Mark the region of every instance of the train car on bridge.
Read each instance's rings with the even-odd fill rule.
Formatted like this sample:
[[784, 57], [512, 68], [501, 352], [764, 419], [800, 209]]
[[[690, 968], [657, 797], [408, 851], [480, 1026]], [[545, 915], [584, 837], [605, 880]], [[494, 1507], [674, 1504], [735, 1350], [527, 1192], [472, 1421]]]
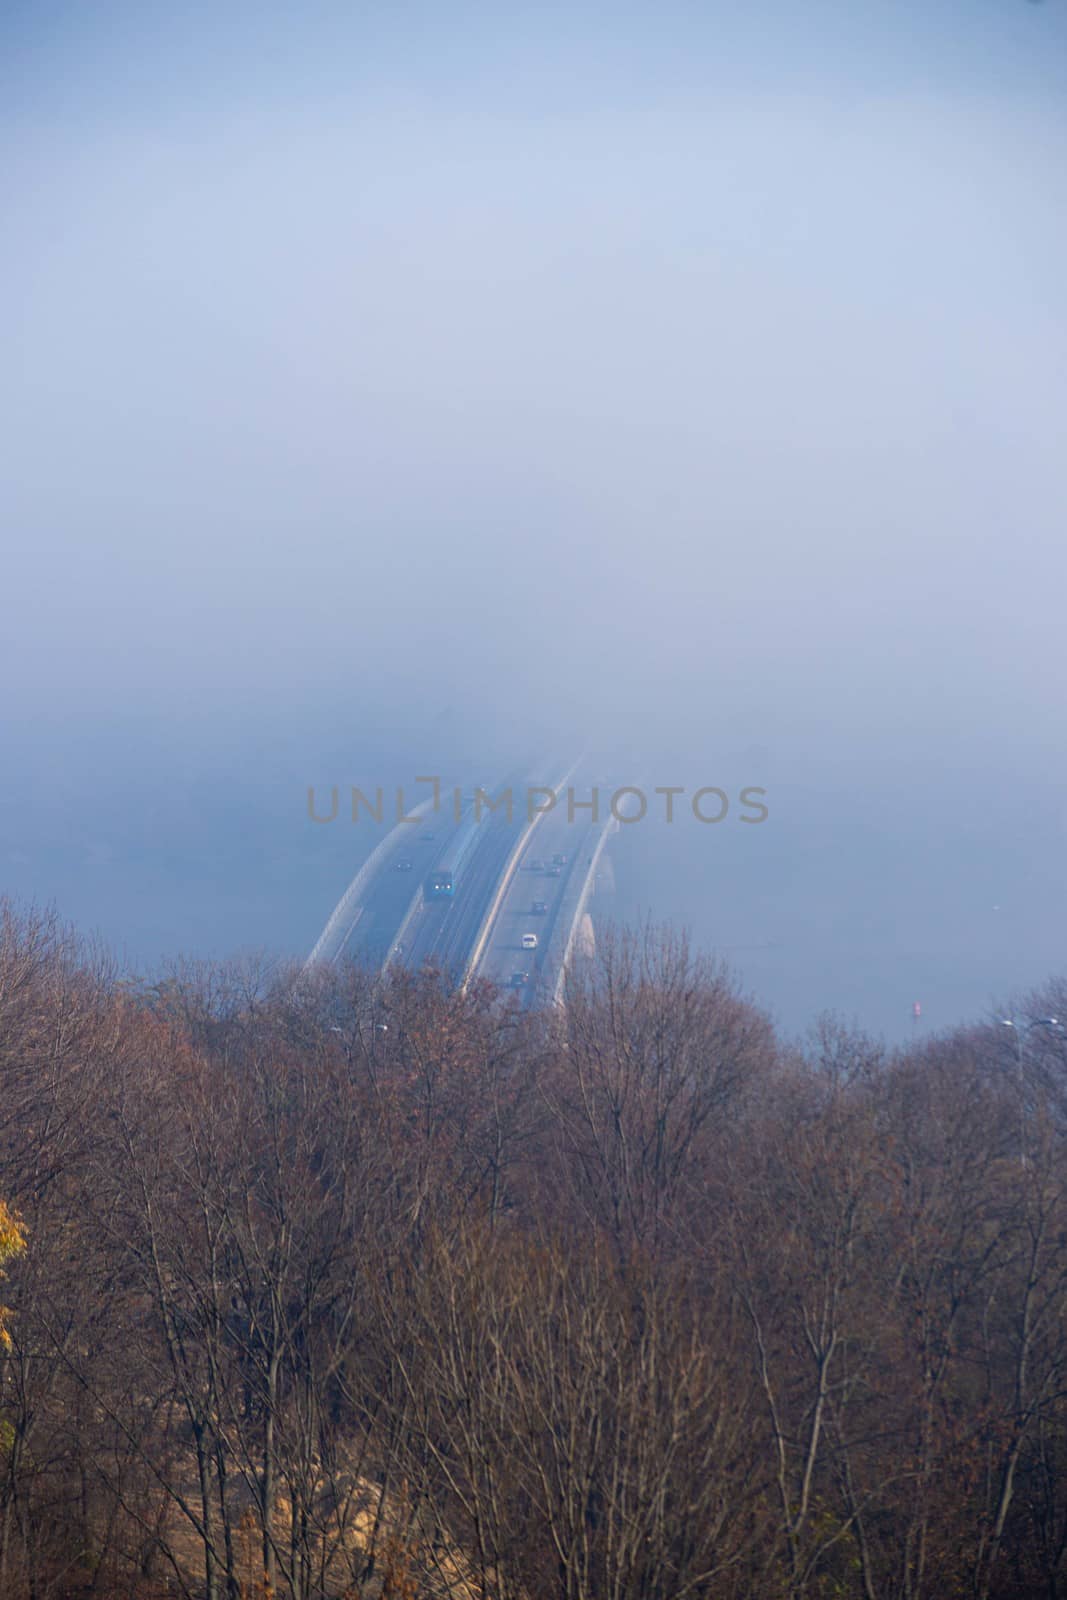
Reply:
[[467, 816], [465, 824], [449, 853], [450, 865], [441, 864], [432, 869], [424, 883], [424, 897], [426, 901], [446, 900], [454, 897], [465, 864], [473, 851], [478, 836], [479, 818], [472, 813]]

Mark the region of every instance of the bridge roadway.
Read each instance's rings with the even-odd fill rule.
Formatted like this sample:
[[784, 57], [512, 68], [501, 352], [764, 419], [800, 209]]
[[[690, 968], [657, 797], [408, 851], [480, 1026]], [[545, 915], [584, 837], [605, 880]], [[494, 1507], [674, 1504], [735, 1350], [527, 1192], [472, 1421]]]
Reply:
[[443, 805], [435, 814], [428, 800], [412, 810], [416, 820], [397, 823], [377, 844], [342, 897], [308, 959], [308, 965], [348, 958], [376, 968], [385, 965], [403, 922], [422, 895], [423, 884], [430, 871], [444, 860], [463, 824], [455, 819], [451, 806]]
[[[526, 772], [512, 773], [501, 788], [512, 788], [517, 806], [512, 825], [504, 813], [483, 809], [480, 822], [475, 820], [471, 785], [461, 787], [462, 801], [458, 817], [455, 810], [455, 789], [443, 784], [437, 811], [430, 797], [412, 809], [409, 819], [395, 824], [375, 846], [337, 905], [307, 961], [307, 967], [348, 958], [382, 971], [397, 961], [414, 970], [430, 964], [458, 983], [466, 970], [497, 881], [525, 825]], [[434, 868], [452, 868], [471, 830], [475, 836], [457, 879], [454, 896], [426, 901], [423, 887]]]
[[483, 813], [473, 851], [456, 881], [454, 895], [450, 899], [428, 902], [419, 914], [410, 940], [404, 939], [400, 958], [407, 967], [432, 966], [457, 986], [462, 982], [499, 880], [519, 837], [522, 821], [518, 816], [509, 824], [504, 814]]
[[[573, 780], [573, 769], [561, 783], [557, 806], [530, 821], [526, 813], [526, 777], [513, 777], [500, 788], [513, 787], [513, 821], [502, 812], [485, 811], [475, 823], [469, 788], [458, 821], [449, 797], [435, 814], [425, 801], [416, 822], [399, 823], [379, 844], [340, 901], [307, 963], [351, 958], [381, 970], [397, 962], [412, 970], [431, 966], [456, 986], [482, 976], [511, 989], [523, 1006], [558, 997], [563, 966], [585, 907], [607, 828], [580, 809], [571, 820], [563, 785]], [[475, 835], [450, 897], [426, 901], [423, 886], [432, 869], [452, 866], [472, 826]], [[539, 945], [532, 951], [522, 949], [522, 934], [536, 933]], [[533, 912], [534, 903], [543, 903], [544, 912]]]
[[[554, 998], [564, 954], [570, 936], [572, 919], [566, 913], [577, 904], [576, 888], [589, 868], [601, 829], [586, 812], [576, 811], [573, 822], [568, 817], [566, 794], [561, 794], [555, 808], [544, 815], [525, 843], [518, 868], [504, 894], [476, 969], [478, 974], [512, 990], [524, 1006]], [[539, 938], [536, 950], [523, 950], [522, 935], [533, 933]], [[544, 905], [544, 911], [534, 911], [534, 905]]]

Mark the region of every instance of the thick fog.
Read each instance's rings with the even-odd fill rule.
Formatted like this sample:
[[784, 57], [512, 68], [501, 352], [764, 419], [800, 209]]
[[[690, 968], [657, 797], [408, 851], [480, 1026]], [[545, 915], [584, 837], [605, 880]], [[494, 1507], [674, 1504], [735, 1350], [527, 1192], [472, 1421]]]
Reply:
[[725, 954], [789, 1028], [832, 1006], [896, 1037], [918, 998], [931, 1027], [983, 1009], [992, 996], [1066, 966], [1067, 761], [1063, 758], [1067, 473], [1067, 10], [1059, 3], [970, 5], [557, 7], [320, 6], [199, 8], [7, 6], [0, 21], [0, 123], [6, 244], [0, 262], [3, 363], [0, 889], [55, 902], [143, 969], [176, 950], [305, 952], [372, 838], [307, 822], [306, 786], [402, 780], [427, 771], [496, 774], [573, 749], [622, 783], [767, 787], [770, 818], [761, 828], [640, 825], [613, 844], [617, 915], [670, 917]]

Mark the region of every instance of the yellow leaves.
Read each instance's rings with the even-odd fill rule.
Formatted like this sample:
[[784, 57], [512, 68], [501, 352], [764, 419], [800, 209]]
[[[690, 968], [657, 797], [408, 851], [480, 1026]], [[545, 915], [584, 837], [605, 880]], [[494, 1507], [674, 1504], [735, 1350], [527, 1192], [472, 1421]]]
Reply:
[[[18, 1217], [10, 1211], [4, 1202], [0, 1199], [0, 1280], [4, 1276], [2, 1265], [23, 1253], [25, 1249], [25, 1231]], [[9, 1347], [11, 1342], [7, 1324], [10, 1313], [8, 1309], [0, 1304], [0, 1346]]]
[[11, 1213], [4, 1202], [0, 1200], [0, 1264], [22, 1253], [25, 1247], [25, 1231], [19, 1219]]

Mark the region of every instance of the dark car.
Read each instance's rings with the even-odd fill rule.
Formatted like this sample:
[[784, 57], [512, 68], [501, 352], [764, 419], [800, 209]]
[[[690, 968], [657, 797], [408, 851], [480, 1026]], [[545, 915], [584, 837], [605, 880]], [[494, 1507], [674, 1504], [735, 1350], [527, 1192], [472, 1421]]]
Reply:
[[401, 859], [396, 862], [394, 870], [404, 872], [413, 870], [413, 863], [408, 859]]
[[567, 856], [562, 853], [557, 853], [552, 857], [553, 865], [562, 868], [567, 864]]
[[551, 865], [546, 870], [546, 875], [553, 878], [560, 878], [562, 874], [562, 869], [556, 865]]
[[537, 915], [546, 915], [548, 910], [547, 903], [542, 900], [536, 900], [532, 902], [531, 913]]
[[530, 977], [529, 972], [516, 971], [511, 974], [510, 985], [511, 989], [520, 989], [524, 987], [529, 983]]

